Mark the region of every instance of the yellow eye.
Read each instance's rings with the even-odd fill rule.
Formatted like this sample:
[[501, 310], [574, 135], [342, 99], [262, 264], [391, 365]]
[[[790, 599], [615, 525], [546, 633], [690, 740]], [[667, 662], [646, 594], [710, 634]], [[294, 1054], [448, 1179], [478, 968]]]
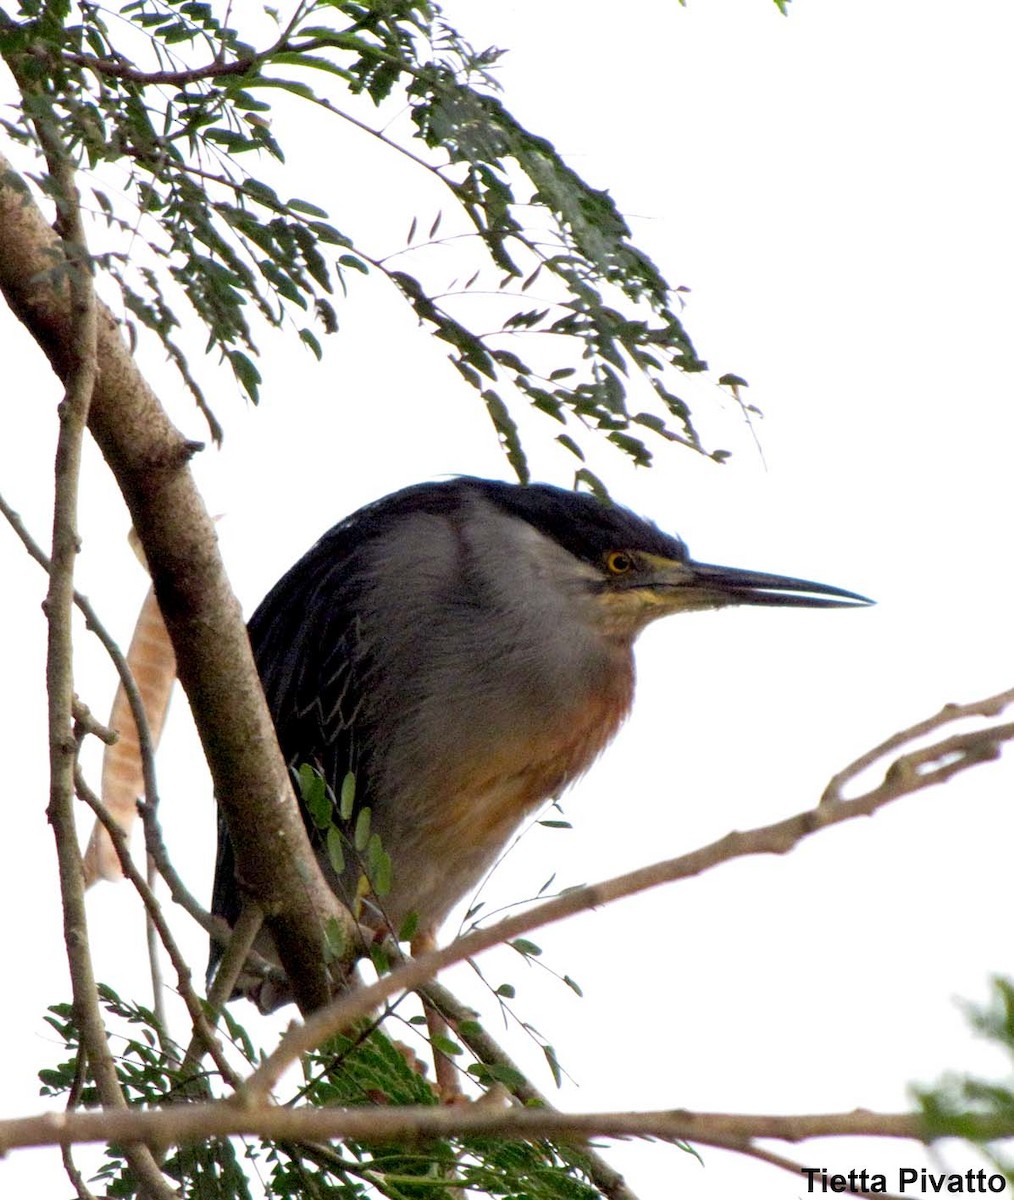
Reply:
[[606, 555], [605, 563], [608, 571], [614, 575], [622, 575], [627, 573], [633, 569], [634, 563], [632, 556], [628, 553], [620, 551], [613, 551]]

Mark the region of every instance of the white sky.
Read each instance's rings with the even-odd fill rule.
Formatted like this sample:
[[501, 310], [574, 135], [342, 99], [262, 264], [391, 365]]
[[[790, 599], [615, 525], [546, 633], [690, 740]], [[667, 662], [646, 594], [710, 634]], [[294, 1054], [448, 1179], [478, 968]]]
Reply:
[[[500, 71], [509, 107], [629, 214], [637, 237], [671, 280], [691, 287], [686, 323], [703, 357], [750, 380], [764, 462], [731, 402], [700, 423], [711, 442], [736, 451], [723, 469], [674, 451], [647, 474], [605, 455], [595, 463], [619, 499], [684, 536], [697, 558], [821, 579], [875, 596], [877, 609], [851, 613], [730, 611], [660, 623], [641, 639], [636, 712], [603, 761], [564, 800], [574, 832], [536, 831], [511, 858], [492, 887], [489, 904], [531, 893], [556, 869], [559, 884], [593, 880], [810, 807], [831, 773], [879, 739], [939, 709], [1010, 687], [1010, 456], [1014, 432], [1007, 354], [1012, 306], [1010, 6], [1002, 0], [957, 5], [936, 0], [797, 0], [787, 20], [766, 0], [643, 0], [638, 5], [473, 3], [446, 10], [472, 42], [511, 48]], [[560, 1095], [562, 1106], [788, 1112], [905, 1106], [907, 1085], [953, 1067], [987, 1071], [998, 1064], [967, 1034], [954, 997], [983, 998], [989, 973], [1010, 973], [1010, 755], [944, 788], [905, 800], [874, 819], [824, 833], [783, 860], [741, 862], [537, 935], [547, 963], [582, 983], [583, 1001], [507, 952], [486, 959], [487, 976], [519, 986], [518, 1011], [549, 1039], [579, 1086]], [[270, 344], [261, 409], [248, 411], [225, 384], [214, 399], [227, 441], [196, 464], [246, 611], [324, 528], [361, 503], [414, 480], [455, 472], [508, 474], [474, 397], [379, 283], [358, 287], [320, 366], [294, 344]], [[0, 1114], [37, 1110], [36, 1069], [59, 1058], [40, 1012], [68, 994], [46, 804], [41, 573], [0, 530], [4, 606], [0, 738], [7, 775], [8, 835], [0, 845], [0, 902], [8, 916]], [[293, 193], [325, 198], [339, 227], [370, 240], [374, 210], [432, 217], [443, 198], [420, 176], [388, 169], [362, 139], [324, 122], [289, 157]], [[0, 490], [44, 538], [58, 388], [8, 312], [0, 312], [8, 434], [0, 443]], [[805, 1181], [707, 1150], [704, 1167], [669, 1147], [626, 1144], [609, 1153], [642, 1197], [775, 1200], [805, 1194]], [[80, 585], [124, 641], [146, 585], [125, 548], [126, 515], [104, 468], [92, 452], [83, 501]], [[210, 891], [214, 815], [184, 703], [177, 698], [159, 764], [168, 841], [198, 895]], [[98, 975], [126, 995], [147, 1000], [140, 925], [124, 888], [100, 887], [91, 899]], [[915, 1147], [836, 1143], [799, 1149], [800, 1162], [842, 1170], [929, 1163]], [[49, 1152], [16, 1153], [0, 1164], [0, 1194], [66, 1195]], [[101, 715], [112, 697], [112, 671], [83, 636], [78, 691]], [[200, 423], [157, 355], [145, 367], [185, 432], [201, 437]], [[540, 1057], [513, 1031], [506, 1040], [549, 1090]], [[537, 451], [539, 474], [565, 483], [570, 463]], [[181, 938], [200, 967], [204, 940], [179, 919]]]

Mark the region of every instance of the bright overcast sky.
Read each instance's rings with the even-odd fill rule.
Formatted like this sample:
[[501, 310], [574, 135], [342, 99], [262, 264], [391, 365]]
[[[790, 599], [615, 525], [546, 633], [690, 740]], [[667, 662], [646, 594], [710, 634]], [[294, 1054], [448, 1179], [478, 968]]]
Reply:
[[[510, 48], [499, 72], [510, 108], [628, 213], [637, 238], [672, 281], [690, 287], [686, 322], [702, 356], [749, 379], [762, 458], [733, 403], [698, 385], [702, 432], [736, 454], [724, 468], [672, 451], [648, 474], [606, 455], [595, 462], [618, 498], [686, 538], [696, 558], [823, 580], [874, 596], [879, 607], [865, 612], [729, 611], [663, 621], [641, 639], [636, 711], [614, 747], [564, 801], [574, 832], [538, 830], [512, 856], [490, 889], [490, 905], [531, 893], [555, 870], [559, 885], [594, 880], [808, 808], [834, 770], [881, 739], [952, 702], [973, 700], [1011, 686], [1009, 508], [1014, 415], [1006, 355], [1014, 316], [1010, 131], [1014, 10], [1006, 0], [796, 0], [787, 19], [767, 0], [644, 0], [631, 4], [472, 3], [446, 9], [472, 43]], [[547, 964], [582, 983], [583, 1001], [507, 951], [485, 962], [489, 978], [518, 985], [518, 1013], [541, 1029], [576, 1082], [560, 1096], [565, 1107], [795, 1112], [905, 1107], [909, 1082], [933, 1080], [943, 1069], [996, 1066], [967, 1033], [954, 997], [983, 998], [989, 973], [1010, 973], [1011, 756], [933, 793], [918, 794], [871, 820], [825, 832], [783, 860], [741, 862], [538, 935]], [[359, 504], [404, 484], [449, 473], [508, 474], [475, 398], [379, 283], [358, 286], [320, 367], [296, 345], [267, 339], [262, 407], [249, 411], [225, 385], [215, 403], [227, 441], [196, 464], [246, 611], [322, 530]], [[7, 1116], [39, 1108], [34, 1072], [60, 1055], [40, 1018], [44, 1005], [68, 998], [46, 799], [40, 572], [0, 529], [4, 586], [2, 730], [9, 822], [0, 875], [7, 926], [0, 1111]], [[361, 139], [323, 120], [291, 153], [292, 191], [330, 206], [337, 225], [370, 241], [377, 207], [432, 218], [442, 198], [423, 178], [386, 167]], [[0, 490], [44, 538], [58, 387], [8, 312], [0, 311], [7, 419], [0, 449]], [[774, 1200], [806, 1194], [804, 1181], [712, 1151], [703, 1166], [668, 1146], [623, 1145], [611, 1154], [643, 1197]], [[145, 581], [122, 552], [127, 516], [96, 454], [90, 454], [83, 507], [80, 583], [115, 633], [126, 641]], [[199, 895], [210, 891], [214, 813], [184, 704], [178, 697], [159, 761], [167, 836], [180, 867]], [[142, 939], [124, 888], [99, 887], [92, 900], [99, 978], [146, 1003]], [[916, 1148], [836, 1143], [798, 1149], [800, 1162], [843, 1170], [930, 1163]], [[0, 1193], [60, 1196], [69, 1189], [46, 1168], [55, 1156], [20, 1152], [0, 1164]], [[111, 670], [83, 638], [78, 691], [101, 714], [112, 698]], [[201, 437], [200, 423], [156, 354], [145, 368], [187, 434]], [[550, 1090], [538, 1053], [514, 1031], [504, 1037]], [[569, 464], [536, 450], [541, 475], [567, 484]], [[204, 941], [180, 920], [181, 935], [199, 967]]]

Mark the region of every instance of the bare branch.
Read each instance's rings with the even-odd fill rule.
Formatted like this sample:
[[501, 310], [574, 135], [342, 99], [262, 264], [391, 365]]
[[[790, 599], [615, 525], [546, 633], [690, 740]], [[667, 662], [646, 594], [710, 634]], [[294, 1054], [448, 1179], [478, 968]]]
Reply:
[[96, 1196], [87, 1186], [84, 1179], [73, 1158], [72, 1147], [66, 1146], [61, 1148], [64, 1169], [77, 1195], [79, 1200], [97, 1200]]
[[[159, 602], [176, 651], [180, 681], [188, 695], [221, 804], [244, 871], [242, 885], [263, 907], [301, 1009], [308, 1012], [326, 1001], [332, 988], [321, 951], [323, 927], [332, 916], [343, 930], [352, 920], [327, 887], [309, 844], [263, 696], [240, 611], [224, 572], [213, 529], [187, 465], [195, 449], [172, 425], [131, 358], [112, 313], [98, 303], [96, 341], [99, 370], [89, 414], [89, 428], [116, 477], [145, 550]], [[71, 313], [68, 291], [54, 265], [64, 263], [62, 247], [31, 198], [26, 186], [0, 155], [0, 291], [42, 347], [60, 378], [66, 378], [72, 366], [68, 348]]]
[[[793, 1175], [797, 1180], [805, 1169], [794, 1160], [756, 1145], [752, 1142], [745, 1142], [740, 1144], [729, 1144], [726, 1149], [779, 1168]], [[903, 1200], [899, 1195], [879, 1191], [875, 1193], [857, 1188], [838, 1193], [863, 1197], [875, 1195], [890, 1200]]]
[[882, 784], [863, 795], [849, 800], [823, 797], [817, 807], [772, 824], [744, 832], [734, 831], [695, 851], [599, 883], [575, 889], [526, 911], [458, 938], [448, 946], [407, 961], [370, 986], [342, 996], [301, 1024], [292, 1026], [276, 1048], [249, 1079], [244, 1092], [265, 1098], [289, 1063], [364, 1016], [399, 991], [415, 989], [451, 965], [548, 924], [665, 883], [690, 878], [734, 859], [761, 854], [786, 854], [808, 836], [840, 822], [871, 814], [900, 797], [944, 781], [958, 772], [998, 756], [1002, 743], [1014, 739], [1014, 723], [975, 731], [899, 757], [888, 767]]
[[825, 790], [823, 799], [826, 803], [840, 801], [843, 788], [860, 774], [886, 756], [952, 722], [975, 717], [994, 718], [1014, 702], [1014, 688], [982, 700], [961, 705], [953, 703], [946, 704], [939, 713], [893, 735], [855, 760], [832, 777]]
[[149, 884], [134, 865], [129, 849], [127, 835], [84, 780], [83, 774], [79, 768], [76, 772], [76, 785], [78, 796], [87, 803], [107, 832], [113, 848], [118, 856], [122, 872], [134, 887], [141, 899], [150, 920], [176, 972], [178, 991], [185, 1004], [192, 1023], [194, 1037], [211, 1056], [222, 1077], [233, 1086], [238, 1082], [191, 983], [192, 977], [189, 966], [176, 943], [160, 905]]
[[[788, 1115], [701, 1113], [679, 1109], [647, 1112], [563, 1113], [534, 1107], [493, 1108], [480, 1105], [349, 1108], [290, 1107], [238, 1103], [234, 1100], [172, 1107], [161, 1111], [121, 1110], [110, 1112], [49, 1113], [0, 1121], [0, 1155], [20, 1147], [105, 1141], [150, 1143], [163, 1146], [219, 1137], [247, 1135], [301, 1141], [345, 1139], [379, 1142], [472, 1135], [524, 1140], [541, 1138], [640, 1137], [689, 1142], [736, 1150], [753, 1138], [796, 1143], [814, 1138], [863, 1136], [910, 1140], [929, 1144], [942, 1136], [925, 1127], [919, 1113], [861, 1111]], [[967, 1113], [962, 1118], [974, 1140], [991, 1141], [1014, 1136], [1014, 1119]]]
[[[119, 676], [119, 685], [123, 690], [128, 702], [137, 733], [145, 795], [151, 797], [152, 803], [157, 802], [157, 786], [154, 765], [154, 753], [152, 736], [148, 724], [144, 703], [126, 658], [87, 598], [75, 590], [73, 594], [75, 604], [83, 615], [88, 629], [96, 635], [109, 656]], [[48, 573], [52, 570], [50, 560], [29, 532], [17, 513], [0, 494], [0, 511], [24, 545], [30, 556]], [[108, 744], [108, 730], [93, 720], [94, 725], [87, 730]]]
[[[107, 1107], [124, 1109], [126, 1105], [109, 1048], [99, 1006], [88, 940], [84, 895], [85, 886], [74, 815], [74, 798], [78, 743], [74, 733], [73, 639], [74, 563], [79, 547], [77, 512], [82, 446], [97, 375], [97, 322], [91, 267], [82, 224], [73, 165], [56, 127], [43, 115], [36, 122], [50, 165], [58, 213], [57, 225], [67, 268], [67, 290], [70, 307], [64, 397], [58, 411], [60, 421], [56, 455], [51, 565], [45, 606], [48, 631], [46, 674], [48, 699], [50, 762], [50, 797], [47, 813], [56, 842], [64, 920], [64, 931], [76, 1017], [81, 1031], [81, 1054], [87, 1055], [100, 1097]], [[144, 1195], [151, 1200], [165, 1200], [173, 1195], [148, 1149], [129, 1143], [124, 1149]]]
[[[417, 991], [448, 1022], [455, 1034], [483, 1064], [507, 1068], [517, 1081], [510, 1089], [510, 1093], [524, 1104], [534, 1103], [547, 1110], [555, 1111], [554, 1107], [545, 1095], [532, 1085], [517, 1065], [478, 1022], [478, 1014], [460, 1003], [449, 990], [432, 980]], [[581, 1148], [586, 1160], [589, 1176], [608, 1200], [637, 1200], [620, 1173], [600, 1156], [590, 1145]]]

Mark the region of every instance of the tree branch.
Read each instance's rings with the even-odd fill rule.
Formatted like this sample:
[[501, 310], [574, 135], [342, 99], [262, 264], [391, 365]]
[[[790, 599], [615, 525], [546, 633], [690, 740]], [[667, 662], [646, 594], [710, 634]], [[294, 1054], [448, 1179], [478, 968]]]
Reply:
[[[785, 854], [810, 835], [838, 823], [871, 814], [903, 796], [941, 782], [981, 762], [997, 758], [1003, 743], [1014, 739], [1014, 722], [947, 738], [941, 742], [899, 757], [887, 767], [882, 784], [853, 799], [841, 799], [828, 789], [816, 807], [777, 822], [745, 832], [735, 831], [695, 851], [595, 884], [577, 888], [485, 928], [474, 930], [448, 945], [405, 962], [369, 986], [340, 997], [299, 1025], [293, 1025], [245, 1085], [244, 1094], [264, 1100], [288, 1064], [369, 1013], [398, 991], [416, 989], [448, 967], [540, 927], [663, 884], [695, 876], [733, 859], [763, 854]], [[925, 722], [895, 736], [889, 744], [898, 747], [922, 734]]]
[[[779, 1168], [798, 1178], [805, 1169], [796, 1161], [756, 1145], [751, 1140], [743, 1143], [724, 1147], [729, 1150]], [[875, 1193], [857, 1188], [858, 1189], [847, 1189], [843, 1194], [865, 1197], [875, 1195], [886, 1200], [903, 1200], [899, 1195], [879, 1191]]]
[[191, 971], [176, 943], [159, 903], [147, 881], [136, 868], [130, 855], [127, 836], [117, 821], [109, 815], [101, 801], [87, 784], [81, 771], [77, 769], [75, 781], [77, 793], [95, 813], [96, 818], [107, 831], [124, 875], [132, 884], [140, 897], [150, 920], [176, 972], [178, 992], [185, 1004], [192, 1024], [194, 1038], [211, 1056], [220, 1074], [226, 1082], [235, 1085], [238, 1081], [199, 999], [193, 988]]
[[[149, 726], [145, 704], [130, 665], [119, 646], [101, 621], [87, 597], [75, 590], [73, 594], [75, 604], [84, 617], [87, 629], [94, 633], [108, 654], [115, 668], [135, 726], [144, 794], [153, 806], [157, 806], [158, 795], [154, 761], [154, 738]], [[51, 561], [32, 536], [16, 511], [0, 496], [0, 511], [21, 541], [28, 553], [47, 573], [51, 572]], [[95, 723], [88, 730], [108, 745], [116, 740], [116, 733]], [[87, 867], [86, 860], [86, 883], [90, 884]]]
[[[526, 1077], [520, 1069], [484, 1028], [478, 1023], [478, 1014], [460, 1003], [450, 991], [438, 983], [431, 981], [417, 991], [448, 1022], [455, 1034], [483, 1064], [507, 1068], [518, 1081], [509, 1088], [509, 1093], [525, 1104], [534, 1104], [545, 1110], [555, 1111], [554, 1106]], [[596, 1152], [590, 1145], [582, 1146], [589, 1176], [608, 1200], [637, 1200], [620, 1173]]]
[[[264, 909], [300, 1007], [307, 1012], [327, 1001], [331, 988], [321, 951], [322, 929], [331, 916], [351, 932], [351, 919], [328, 888], [312, 853], [259, 684], [239, 606], [229, 586], [218, 551], [214, 530], [186, 464], [198, 446], [184, 440], [169, 420], [129, 354], [112, 313], [97, 303], [96, 354], [98, 369], [88, 425], [117, 480], [141, 540], [178, 661], [180, 679], [190, 701], [215, 786], [243, 871], [242, 885]], [[57, 375], [66, 380], [71, 369], [71, 309], [61, 245], [30, 196], [29, 189], [0, 154], [0, 290], [47, 355]]]
[[[127, 1108], [109, 1048], [99, 1005], [88, 940], [84, 896], [85, 886], [74, 815], [75, 778], [78, 744], [74, 731], [73, 632], [74, 564], [80, 545], [77, 529], [77, 509], [83, 439], [97, 375], [96, 346], [96, 302], [92, 281], [92, 270], [83, 229], [73, 165], [57, 129], [44, 114], [36, 119], [39, 135], [49, 160], [57, 209], [57, 224], [67, 271], [65, 287], [70, 309], [66, 349], [65, 395], [58, 409], [59, 429], [56, 455], [51, 563], [45, 608], [48, 628], [46, 674], [48, 701], [50, 762], [50, 795], [47, 813], [56, 841], [66, 944], [76, 1019], [81, 1030], [81, 1054], [86, 1056], [103, 1104], [112, 1108]], [[148, 1148], [127, 1143], [124, 1151], [148, 1200], [166, 1200], [173, 1195]]]
[[[97, 1142], [144, 1142], [164, 1146], [220, 1137], [250, 1136], [301, 1141], [337, 1139], [382, 1142], [475, 1135], [524, 1140], [544, 1138], [639, 1137], [688, 1142], [735, 1150], [754, 1138], [796, 1143], [815, 1138], [861, 1136], [911, 1140], [927, 1144], [944, 1137], [926, 1127], [920, 1115], [912, 1112], [876, 1112], [865, 1110], [816, 1114], [776, 1115], [691, 1112], [683, 1109], [639, 1112], [565, 1113], [533, 1107], [493, 1108], [480, 1105], [351, 1108], [339, 1107], [292, 1107], [218, 1101], [150, 1111], [134, 1109], [111, 1112], [49, 1113], [0, 1121], [0, 1155], [17, 1148]], [[960, 1118], [976, 1141], [994, 1141], [1014, 1136], [1014, 1119], [968, 1113]]]
[[[948, 703], [933, 716], [900, 731], [865, 753], [832, 777], [825, 790], [822, 803], [839, 803], [844, 787], [864, 771], [886, 756], [950, 723], [976, 717], [995, 718], [1014, 702], [1014, 689], [1009, 689], [985, 699], [965, 704]], [[996, 757], [987, 751], [990, 744], [999, 745], [994, 731], [984, 730], [985, 738], [977, 731], [959, 744], [970, 749], [979, 744], [987, 752], [986, 757]], [[915, 769], [944, 756], [943, 743], [909, 759], [908, 768]]]

